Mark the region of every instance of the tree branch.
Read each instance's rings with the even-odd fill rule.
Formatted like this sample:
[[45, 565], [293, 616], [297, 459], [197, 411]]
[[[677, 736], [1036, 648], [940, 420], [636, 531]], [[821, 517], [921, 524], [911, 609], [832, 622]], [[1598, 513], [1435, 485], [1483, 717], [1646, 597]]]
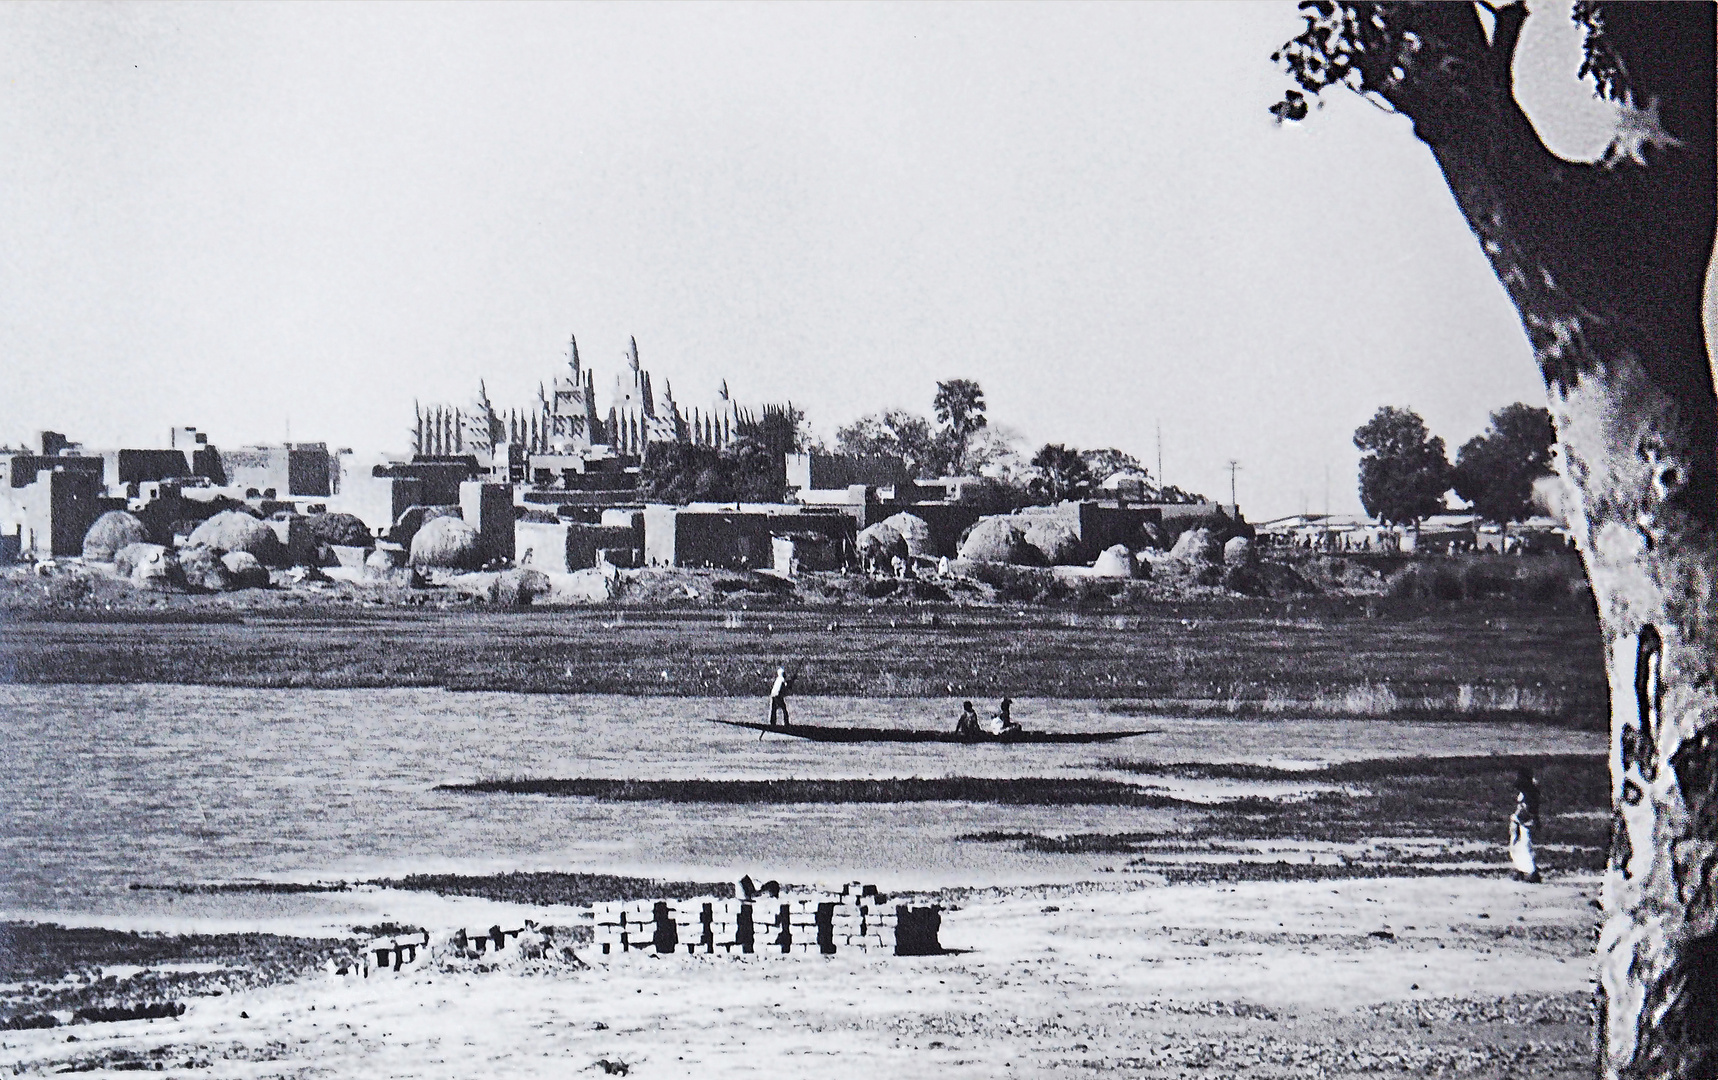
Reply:
[[1506, 86], [1512, 84], [1513, 59], [1528, 12], [1524, 3], [1517, 2], [1498, 8], [1491, 8], [1495, 21], [1495, 28], [1492, 38], [1491, 53], [1494, 59], [1494, 69], [1500, 76]]

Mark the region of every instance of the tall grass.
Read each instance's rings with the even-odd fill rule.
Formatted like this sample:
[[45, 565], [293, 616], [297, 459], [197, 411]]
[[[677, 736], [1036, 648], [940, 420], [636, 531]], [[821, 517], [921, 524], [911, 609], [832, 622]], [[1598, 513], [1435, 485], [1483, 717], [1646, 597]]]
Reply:
[[1243, 687], [1233, 688], [1223, 710], [1232, 714], [1286, 715], [1343, 718], [1403, 718], [1444, 717], [1466, 719], [1496, 719], [1575, 720], [1586, 711], [1572, 695], [1547, 687], [1497, 686], [1462, 684], [1450, 689], [1402, 693], [1389, 683], [1365, 682], [1339, 690], [1314, 692], [1311, 696], [1295, 695], [1273, 687], [1254, 697]]
[[1386, 595], [1396, 599], [1427, 599], [1447, 601], [1472, 601], [1504, 598], [1545, 604], [1586, 594], [1587, 584], [1579, 564], [1566, 557], [1469, 556], [1451, 559], [1437, 558], [1414, 561], [1392, 575], [1386, 585]]

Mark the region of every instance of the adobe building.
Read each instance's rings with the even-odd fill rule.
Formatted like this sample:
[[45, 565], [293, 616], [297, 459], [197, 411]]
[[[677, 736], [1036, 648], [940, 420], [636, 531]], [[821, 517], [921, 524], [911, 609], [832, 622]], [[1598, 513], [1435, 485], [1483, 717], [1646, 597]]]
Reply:
[[374, 534], [386, 533], [412, 506], [439, 506], [462, 505], [462, 485], [487, 476], [474, 455], [415, 458], [409, 462], [347, 454], [340, 455], [338, 493], [327, 502], [329, 509], [356, 515]]
[[1131, 550], [1140, 548], [1144, 535], [1143, 528], [1147, 523], [1161, 525], [1164, 519], [1160, 508], [1087, 500], [1058, 503], [1050, 506], [1027, 506], [1016, 512], [1016, 516], [1023, 521], [1048, 518], [1066, 526], [1078, 539], [1078, 559], [1082, 562], [1091, 562], [1108, 547], [1121, 543]]
[[481, 548], [485, 561], [497, 559], [511, 561], [515, 558], [516, 545], [515, 530], [518, 515], [515, 510], [512, 487], [508, 484], [469, 480], [459, 484], [458, 502], [463, 520], [477, 529]]
[[111, 493], [136, 497], [142, 484], [194, 475], [186, 455], [176, 449], [121, 449], [101, 451], [104, 485]]
[[99, 514], [122, 505], [105, 499], [104, 461], [101, 457], [81, 454], [81, 448], [56, 432], [46, 431], [39, 433], [37, 451], [22, 450], [0, 453], [0, 536], [6, 537], [3, 547], [10, 556], [43, 559], [81, 555], [83, 536]]
[[96, 519], [118, 505], [107, 499], [101, 485], [101, 458], [59, 458], [62, 464], [48, 465], [29, 478], [14, 460], [7, 467], [7, 481], [0, 485], [0, 534], [16, 538], [6, 544], [9, 551], [38, 560], [82, 555], [84, 536]]
[[325, 442], [251, 446], [217, 452], [222, 475], [218, 483], [277, 498], [306, 497], [325, 499], [336, 493], [334, 483], [338, 473]]
[[792, 504], [723, 504], [699, 503], [682, 506], [652, 504], [644, 507], [644, 562], [647, 566], [720, 568], [737, 570], [771, 568], [777, 564], [775, 538], [814, 533], [838, 543], [845, 541], [850, 551], [856, 528], [851, 516], [836, 512], [820, 512]]
[[1182, 504], [1129, 502], [1127, 498], [1081, 500], [1048, 506], [1017, 506], [990, 478], [975, 476], [948, 476], [931, 479], [908, 479], [903, 465], [894, 459], [802, 454], [787, 457], [789, 483], [795, 498], [805, 507], [844, 513], [863, 529], [904, 511], [924, 521], [930, 529], [926, 545], [931, 556], [956, 556], [961, 536], [982, 517], [1002, 513], [1049, 517], [1066, 526], [1078, 539], [1079, 558], [1088, 562], [1117, 542], [1135, 548], [1141, 546], [1143, 525], [1223, 514], [1238, 519], [1235, 506], [1208, 502]]
[[642, 562], [645, 542], [645, 512], [641, 509], [610, 509], [602, 511], [598, 522], [522, 519], [514, 525], [516, 558], [518, 564], [549, 572], [565, 573], [597, 567], [600, 561], [619, 566], [634, 566]]
[[787, 455], [785, 464], [788, 490], [791, 498], [795, 493], [840, 491], [855, 487], [890, 487], [912, 483], [910, 472], [902, 459], [886, 455], [860, 456], [846, 454], [799, 453]]
[[412, 446], [414, 458], [473, 455], [490, 480], [570, 490], [616, 490], [621, 477], [628, 477], [636, 489], [640, 461], [651, 442], [680, 442], [720, 449], [730, 444], [757, 415], [733, 401], [724, 380], [714, 402], [707, 408], [682, 408], [665, 380], [659, 390], [650, 372], [642, 366], [635, 338], [628, 341], [622, 370], [613, 379], [606, 410], [598, 407], [595, 374], [583, 366], [575, 337], [569, 340], [566, 373], [538, 387], [538, 400], [532, 408], [498, 410], [490, 400], [483, 382], [471, 405], [415, 407]]

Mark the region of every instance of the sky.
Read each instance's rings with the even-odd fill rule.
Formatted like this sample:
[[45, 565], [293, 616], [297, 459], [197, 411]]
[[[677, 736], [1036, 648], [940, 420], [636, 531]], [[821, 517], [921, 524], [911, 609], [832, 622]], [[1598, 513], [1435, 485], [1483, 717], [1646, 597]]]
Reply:
[[[1277, 126], [1267, 111], [1287, 84], [1268, 56], [1301, 26], [1292, 2], [1209, 4], [577, 4], [0, 4], [0, 443], [23, 444], [48, 427], [94, 447], [164, 445], [171, 426], [194, 424], [220, 445], [319, 440], [365, 452], [407, 450], [414, 401], [469, 403], [482, 379], [496, 404], [526, 406], [563, 366], [569, 333], [596, 372], [600, 406], [633, 335], [645, 365], [684, 407], [710, 401], [723, 378], [741, 402], [794, 401], [820, 433], [884, 407], [929, 411], [936, 380], [962, 376], [982, 383], [991, 416], [1035, 445], [1118, 446], [1155, 468], [1160, 425], [1164, 480], [1227, 501], [1231, 474], [1248, 518], [1359, 509], [1352, 432], [1383, 404], [1415, 408], [1454, 451], [1506, 403], [1545, 401], [1519, 322], [1409, 122], [1342, 93], [1300, 125]], [[1563, 4], [1530, 17], [1518, 63], [1518, 94], [1559, 152], [1590, 157], [1604, 143], [1606, 113], [1575, 82], [1579, 40]]]

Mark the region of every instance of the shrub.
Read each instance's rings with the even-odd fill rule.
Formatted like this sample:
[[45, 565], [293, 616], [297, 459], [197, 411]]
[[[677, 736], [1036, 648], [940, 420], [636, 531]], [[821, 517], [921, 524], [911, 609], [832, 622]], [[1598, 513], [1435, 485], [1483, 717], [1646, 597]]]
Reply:
[[1459, 600], [1464, 598], [1464, 585], [1459, 569], [1450, 565], [1413, 562], [1390, 578], [1386, 587], [1386, 595], [1399, 599], [1424, 599]]
[[45, 588], [48, 603], [53, 606], [72, 606], [89, 601], [94, 594], [94, 584], [89, 577], [80, 574], [59, 574], [50, 579]]
[[968, 575], [994, 588], [999, 601], [1026, 603], [1037, 602], [1050, 596], [1056, 583], [1053, 575], [1041, 569], [996, 562], [974, 562]]
[[1510, 595], [1514, 588], [1515, 577], [1510, 568], [1501, 566], [1489, 560], [1468, 561], [1460, 570], [1461, 590], [1462, 597], [1469, 600]]
[[369, 529], [360, 518], [348, 513], [333, 512], [310, 515], [308, 519], [308, 527], [311, 537], [319, 544], [361, 547], [370, 547], [374, 542]]

